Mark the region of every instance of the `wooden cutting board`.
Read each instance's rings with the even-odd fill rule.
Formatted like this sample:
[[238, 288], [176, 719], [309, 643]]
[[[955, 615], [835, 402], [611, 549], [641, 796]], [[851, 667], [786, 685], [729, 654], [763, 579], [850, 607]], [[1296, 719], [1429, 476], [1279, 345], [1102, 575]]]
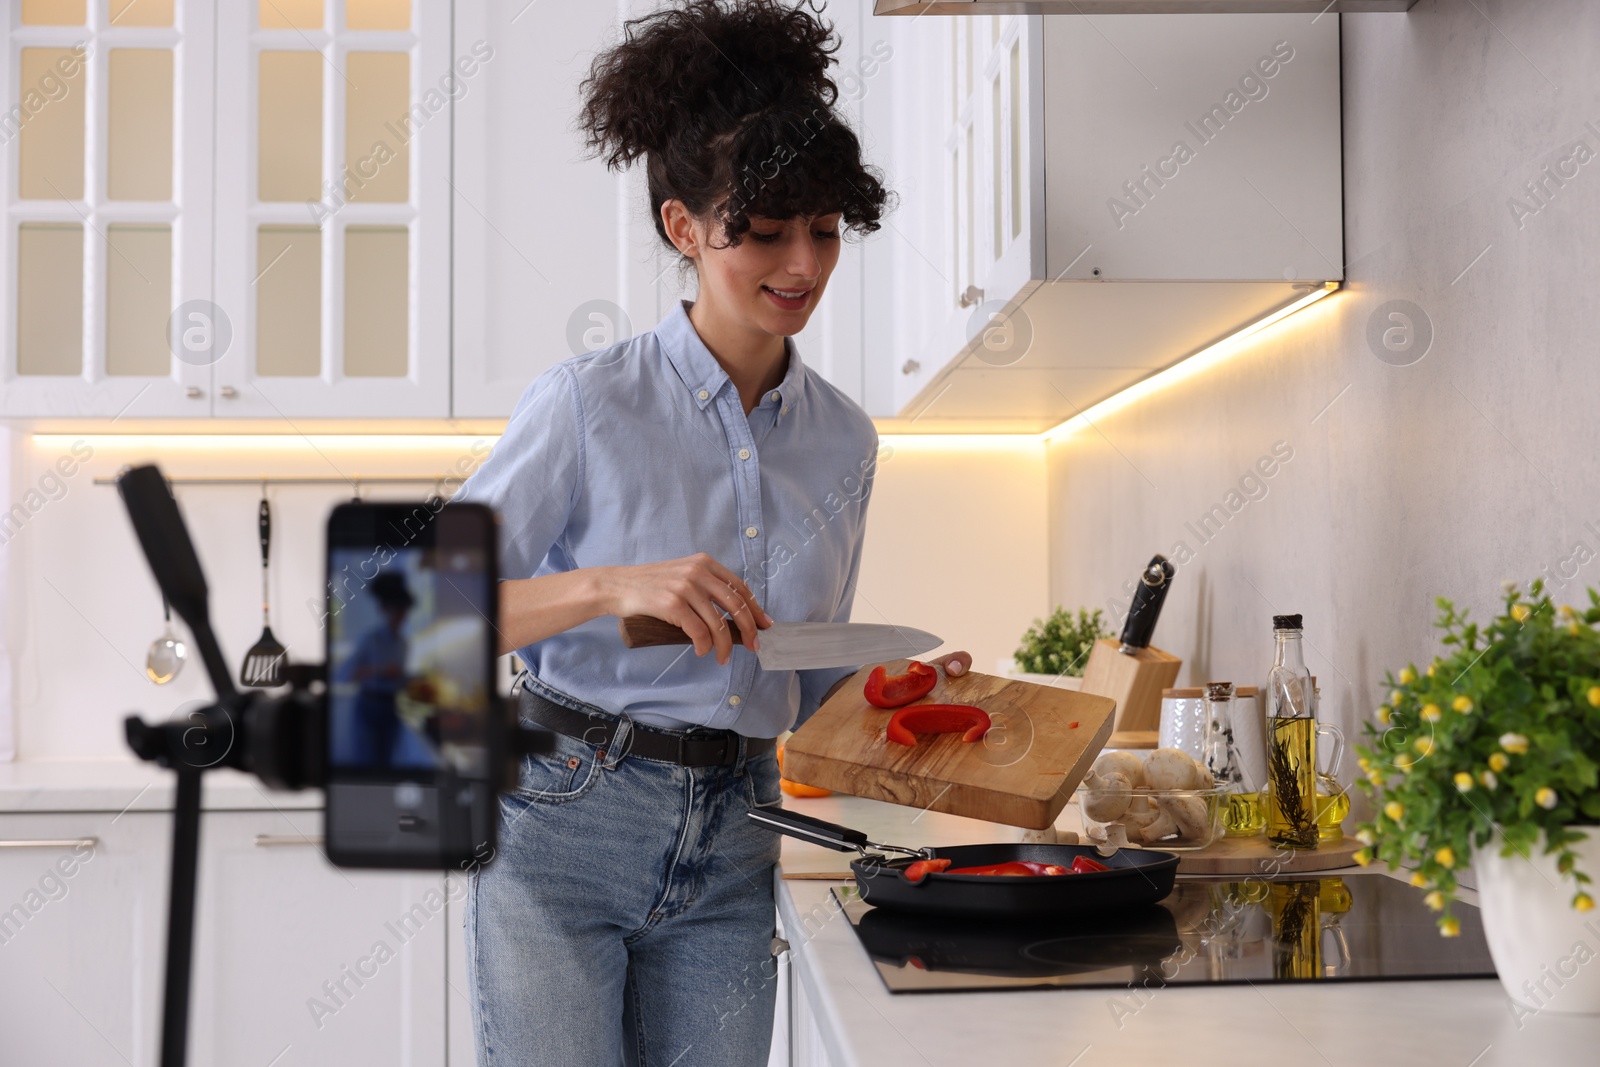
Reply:
[[[871, 668], [865, 666], [784, 743], [784, 772], [787, 779], [861, 797], [1032, 829], [1051, 826], [1111, 734], [1116, 705], [1113, 699], [974, 672], [952, 679], [942, 672], [933, 693], [917, 703], [964, 703], [982, 707], [992, 718], [991, 732], [978, 742], [964, 743], [958, 735], [922, 735], [914, 748], [888, 742], [884, 732], [892, 712], [870, 706], [862, 691]], [[885, 663], [890, 675], [906, 671], [908, 659]]]
[[1354, 866], [1354, 853], [1364, 846], [1348, 835], [1339, 842], [1307, 850], [1274, 848], [1263, 835], [1246, 838], [1222, 838], [1201, 850], [1176, 853], [1180, 858], [1179, 873], [1183, 875], [1254, 875], [1264, 877], [1287, 874], [1330, 870]]

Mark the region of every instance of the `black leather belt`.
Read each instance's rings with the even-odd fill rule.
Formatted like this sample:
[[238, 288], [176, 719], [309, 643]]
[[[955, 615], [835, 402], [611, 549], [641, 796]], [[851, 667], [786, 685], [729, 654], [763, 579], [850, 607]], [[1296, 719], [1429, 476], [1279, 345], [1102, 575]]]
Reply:
[[[776, 739], [745, 737], [729, 730], [696, 730], [688, 732], [665, 731], [634, 722], [627, 745], [628, 754], [689, 767], [730, 766], [738, 761], [742, 739], [746, 758], [751, 760], [775, 749]], [[593, 714], [568, 708], [523, 687], [519, 692], [522, 717], [547, 729], [610, 750], [623, 721], [615, 716]]]

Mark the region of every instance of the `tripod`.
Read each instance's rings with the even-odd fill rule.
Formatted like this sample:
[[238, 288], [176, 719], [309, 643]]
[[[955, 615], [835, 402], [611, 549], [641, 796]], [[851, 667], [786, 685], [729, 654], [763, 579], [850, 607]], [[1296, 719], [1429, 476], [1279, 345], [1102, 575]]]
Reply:
[[[209, 619], [207, 583], [184, 522], [164, 476], [154, 465], [129, 469], [117, 477], [118, 488], [144, 554], [163, 594], [190, 630], [215, 693], [216, 701], [189, 714], [188, 719], [151, 724], [134, 715], [124, 721], [126, 741], [137, 756], [176, 772], [160, 1055], [160, 1067], [183, 1067], [186, 1060], [203, 773], [215, 767], [229, 767], [253, 774], [271, 789], [292, 790], [324, 786], [327, 776], [325, 716], [327, 707], [324, 669], [319, 665], [290, 665], [284, 670], [290, 688], [286, 694], [237, 691]], [[499, 715], [491, 717], [490, 731], [501, 731], [502, 744], [487, 746], [508, 756], [504, 766], [490, 768], [490, 781], [503, 790], [510, 784], [521, 755], [550, 750], [551, 735], [517, 725], [501, 703]]]

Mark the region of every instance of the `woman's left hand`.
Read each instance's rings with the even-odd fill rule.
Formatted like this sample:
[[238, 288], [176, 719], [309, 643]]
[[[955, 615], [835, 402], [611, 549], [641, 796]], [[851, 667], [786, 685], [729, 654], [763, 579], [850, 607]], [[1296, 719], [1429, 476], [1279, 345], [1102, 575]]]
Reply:
[[957, 651], [926, 662], [930, 665], [944, 668], [948, 677], [958, 677], [964, 674], [970, 669], [972, 661], [971, 653], [964, 651]]

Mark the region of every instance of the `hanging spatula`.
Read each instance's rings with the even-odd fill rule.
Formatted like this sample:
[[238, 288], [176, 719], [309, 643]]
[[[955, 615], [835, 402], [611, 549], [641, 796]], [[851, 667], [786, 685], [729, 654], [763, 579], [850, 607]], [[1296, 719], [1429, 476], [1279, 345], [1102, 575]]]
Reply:
[[264, 492], [258, 508], [258, 527], [262, 558], [263, 608], [263, 631], [258, 642], [247, 651], [240, 673], [240, 683], [246, 687], [271, 688], [283, 684], [283, 666], [287, 651], [274, 636], [270, 628], [269, 565], [271, 534], [271, 519], [269, 503]]

